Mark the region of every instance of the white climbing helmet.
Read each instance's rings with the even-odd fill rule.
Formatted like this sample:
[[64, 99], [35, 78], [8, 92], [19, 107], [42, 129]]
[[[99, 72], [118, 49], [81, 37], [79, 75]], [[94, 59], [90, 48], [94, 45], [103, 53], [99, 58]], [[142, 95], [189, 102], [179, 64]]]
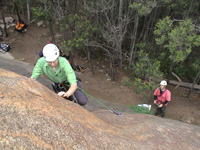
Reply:
[[164, 80], [163, 79], [160, 83], [160, 85], [166, 86], [167, 84], [168, 83]]
[[58, 47], [54, 44], [50, 43], [52, 44], [48, 44], [44, 46], [43, 51], [43, 55], [46, 61], [49, 62], [53, 62], [54, 61], [59, 57], [60, 53]]

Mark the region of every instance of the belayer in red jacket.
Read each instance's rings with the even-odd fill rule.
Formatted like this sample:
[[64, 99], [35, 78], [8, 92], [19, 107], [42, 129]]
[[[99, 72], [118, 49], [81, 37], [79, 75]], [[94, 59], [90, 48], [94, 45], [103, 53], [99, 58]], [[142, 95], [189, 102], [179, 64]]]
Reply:
[[168, 83], [164, 80], [163, 79], [160, 83], [160, 87], [157, 88], [154, 92], [154, 104], [157, 106], [155, 114], [157, 116], [159, 113], [163, 119], [164, 115], [165, 116], [166, 107], [171, 99], [171, 92], [166, 88], [167, 84]]

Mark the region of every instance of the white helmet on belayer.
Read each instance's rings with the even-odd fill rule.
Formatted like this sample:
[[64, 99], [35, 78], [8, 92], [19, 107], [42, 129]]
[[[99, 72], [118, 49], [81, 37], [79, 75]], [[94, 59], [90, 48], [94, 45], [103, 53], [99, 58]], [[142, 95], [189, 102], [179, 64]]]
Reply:
[[43, 55], [46, 61], [48, 62], [52, 62], [56, 60], [60, 55], [60, 53], [58, 47], [54, 44], [50, 43], [52, 44], [48, 44], [44, 46], [43, 51]]
[[167, 84], [168, 83], [164, 80], [163, 79], [160, 83], [160, 85], [166, 86]]

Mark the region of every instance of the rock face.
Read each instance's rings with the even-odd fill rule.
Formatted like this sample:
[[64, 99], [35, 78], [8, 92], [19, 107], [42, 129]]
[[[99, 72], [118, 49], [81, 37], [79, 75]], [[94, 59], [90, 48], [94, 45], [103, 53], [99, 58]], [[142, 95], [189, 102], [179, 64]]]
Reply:
[[106, 110], [100, 110], [92, 113], [87, 111], [83, 107], [61, 98], [38, 82], [17, 74], [1, 69], [0, 70], [0, 149], [45, 149], [60, 149], [97, 150], [127, 150], [140, 149], [145, 150], [149, 149], [154, 150], [164, 149], [168, 150], [170, 149], [183, 150], [181, 149], [191, 150], [200, 149], [200, 127], [172, 120], [164, 119], [148, 115], [136, 114], [123, 114], [123, 117], [118, 116]]

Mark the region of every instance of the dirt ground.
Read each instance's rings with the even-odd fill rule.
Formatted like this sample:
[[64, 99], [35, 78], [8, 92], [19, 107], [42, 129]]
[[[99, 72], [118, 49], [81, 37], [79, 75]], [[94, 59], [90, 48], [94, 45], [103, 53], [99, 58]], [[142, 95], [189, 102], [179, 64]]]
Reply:
[[[92, 73], [89, 67], [88, 62], [86, 58], [75, 55], [74, 60], [76, 65], [80, 65], [86, 68], [85, 72], [79, 75], [82, 80], [83, 89], [93, 96], [93, 97], [125, 105], [134, 105], [141, 104], [142, 100], [142, 96], [134, 94], [134, 88], [130, 88], [123, 86], [123, 80], [127, 77], [123, 72], [118, 72], [115, 82], [111, 81], [108, 75], [108, 69], [106, 66], [107, 63], [106, 60], [95, 60], [94, 65], [95, 74]], [[49, 40], [50, 42], [49, 29], [42, 26], [38, 27], [37, 24], [38, 20], [28, 25], [26, 33], [23, 34], [15, 32], [12, 27], [7, 30], [9, 35], [7, 38], [3, 38], [4, 42], [11, 44], [11, 48], [10, 52], [14, 57], [14, 58], [22, 61], [27, 62], [33, 65], [37, 62], [39, 52]], [[185, 88], [176, 88], [170, 85], [168, 87], [172, 94], [172, 99], [167, 108], [166, 114], [166, 118], [184, 121], [185, 122], [200, 125], [200, 92], [193, 92], [187, 100], [186, 96], [189, 90]], [[153, 107], [153, 91], [151, 96], [146, 101], [147, 104], [151, 104]], [[58, 40], [57, 36], [56, 38], [57, 42]], [[11, 16], [10, 14], [6, 16]], [[12, 16], [15, 18], [17, 16]]]

